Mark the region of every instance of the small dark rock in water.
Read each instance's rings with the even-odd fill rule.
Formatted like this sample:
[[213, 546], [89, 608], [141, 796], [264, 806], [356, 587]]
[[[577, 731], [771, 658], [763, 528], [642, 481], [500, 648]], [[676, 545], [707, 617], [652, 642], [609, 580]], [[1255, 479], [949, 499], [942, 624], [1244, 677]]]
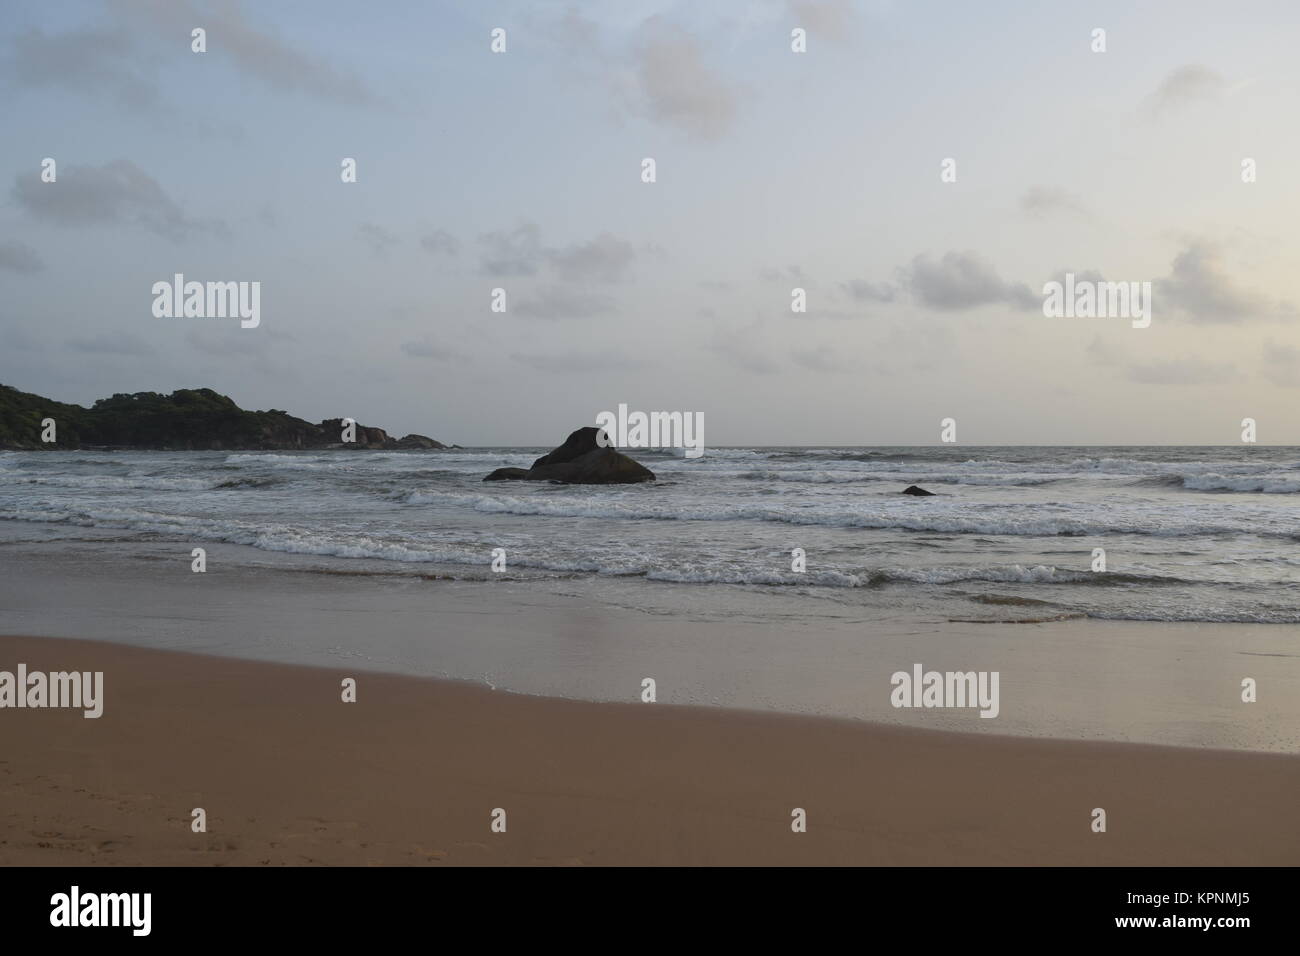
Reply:
[[935, 496], [935, 493], [926, 490], [914, 485], [908, 487], [901, 493], [903, 494], [913, 496]]
[[530, 469], [500, 468], [485, 477], [483, 481], [512, 480], [531, 480], [586, 484], [629, 483], [656, 480], [653, 472], [612, 447], [603, 447], [597, 443], [598, 428], [588, 426], [571, 433], [563, 444], [535, 461]]

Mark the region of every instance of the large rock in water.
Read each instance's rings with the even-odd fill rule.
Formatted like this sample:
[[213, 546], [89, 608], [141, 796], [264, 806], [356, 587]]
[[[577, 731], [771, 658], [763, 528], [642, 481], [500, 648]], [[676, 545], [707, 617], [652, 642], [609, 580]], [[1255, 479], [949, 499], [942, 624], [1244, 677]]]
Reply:
[[485, 477], [483, 481], [512, 480], [554, 481], [583, 484], [629, 483], [656, 480], [653, 472], [612, 447], [602, 447], [596, 442], [600, 430], [592, 425], [572, 432], [563, 444], [535, 461], [530, 469], [500, 468]]
[[926, 490], [914, 485], [910, 485], [901, 494], [913, 496], [935, 496], [935, 493]]

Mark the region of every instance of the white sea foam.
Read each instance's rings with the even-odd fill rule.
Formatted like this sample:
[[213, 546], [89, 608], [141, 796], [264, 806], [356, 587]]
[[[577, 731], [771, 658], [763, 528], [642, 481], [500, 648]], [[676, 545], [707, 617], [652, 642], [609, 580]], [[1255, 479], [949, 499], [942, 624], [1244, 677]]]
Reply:
[[[545, 449], [480, 449], [423, 453], [338, 451], [209, 453], [53, 452], [0, 454], [0, 518], [31, 523], [19, 536], [69, 542], [138, 539], [145, 542], [222, 542], [279, 554], [271, 563], [316, 568], [361, 561], [368, 572], [389, 565], [398, 573], [450, 568], [453, 576], [495, 579], [488, 567], [495, 547], [508, 549], [508, 577], [598, 577], [610, 588], [663, 589], [684, 585], [789, 589], [789, 594], [962, 616], [976, 597], [991, 597], [988, 606], [1046, 599], [1054, 613], [1163, 619], [1300, 621], [1300, 584], [1296, 574], [1300, 519], [1290, 497], [1300, 490], [1300, 466], [1294, 449], [1153, 449], [1146, 455], [1113, 450], [935, 449], [713, 449], [696, 462], [654, 453], [642, 456], [661, 479], [645, 485], [594, 488], [530, 482], [482, 483], [481, 477], [498, 466], [526, 466]], [[1093, 547], [1106, 547], [1110, 571], [1098, 574], [1089, 568]], [[914, 482], [941, 494], [916, 500], [896, 493]], [[798, 546], [809, 555], [806, 572], [792, 570], [790, 552]]]

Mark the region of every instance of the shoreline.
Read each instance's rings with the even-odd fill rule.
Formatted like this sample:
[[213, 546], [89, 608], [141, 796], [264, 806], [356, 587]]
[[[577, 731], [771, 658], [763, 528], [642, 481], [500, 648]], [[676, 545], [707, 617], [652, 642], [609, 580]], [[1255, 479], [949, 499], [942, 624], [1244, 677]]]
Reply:
[[[6, 573], [0, 580], [0, 631], [36, 636], [80, 638], [250, 660], [463, 680], [531, 695], [589, 701], [639, 701], [643, 679], [655, 678], [659, 702], [830, 717], [993, 735], [1118, 741], [1300, 754], [1300, 663], [1291, 626], [1254, 624], [1223, 625], [1077, 620], [1009, 625], [918, 619], [788, 594], [638, 581], [427, 580], [416, 577], [301, 573], [245, 546], [208, 544], [208, 572], [192, 574], [188, 544], [124, 542], [109, 536], [101, 542], [5, 543]], [[980, 719], [974, 709], [894, 709], [890, 676], [920, 663], [928, 670], [1000, 672], [1001, 704], [997, 720]], [[1259, 683], [1258, 702], [1241, 702], [1241, 682], [1247, 676]], [[365, 571], [368, 562], [339, 559], [333, 566]]]
[[[1300, 790], [1300, 756], [954, 733], [823, 718], [666, 704], [596, 703], [498, 692], [451, 681], [356, 671], [357, 703], [342, 703], [339, 684], [349, 670], [266, 663], [73, 639], [2, 636], [0, 661], [36, 669], [104, 671], [105, 713], [96, 720], [68, 710], [0, 710], [7, 743], [0, 767], [1, 863], [44, 865], [730, 864], [747, 865], [1296, 865], [1300, 858], [1292, 795]], [[189, 824], [195, 806], [207, 810], [208, 832], [192, 833]], [[791, 810], [806, 809], [807, 833], [791, 833]], [[1107, 833], [1090, 831], [1095, 806], [1107, 809]], [[507, 812], [507, 833], [490, 831], [495, 807]]]

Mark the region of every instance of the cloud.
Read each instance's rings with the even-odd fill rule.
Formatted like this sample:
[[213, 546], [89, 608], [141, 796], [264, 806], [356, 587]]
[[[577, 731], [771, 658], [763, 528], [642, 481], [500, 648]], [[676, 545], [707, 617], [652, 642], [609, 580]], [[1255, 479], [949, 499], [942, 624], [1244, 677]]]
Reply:
[[561, 250], [546, 251], [546, 257], [562, 280], [579, 282], [594, 281], [613, 283], [624, 279], [636, 255], [633, 245], [629, 242], [603, 232], [593, 240]]
[[525, 223], [510, 232], [494, 232], [481, 235], [478, 239], [483, 246], [482, 270], [489, 275], [505, 277], [537, 275], [544, 266], [550, 268], [560, 281], [582, 284], [592, 282], [612, 284], [625, 279], [637, 254], [632, 243], [607, 233], [602, 233], [592, 240], [562, 248], [550, 248], [543, 245], [539, 227], [531, 223]]
[[549, 373], [594, 372], [605, 370], [627, 370], [643, 368], [649, 364], [647, 361], [620, 353], [602, 350], [597, 352], [576, 351], [557, 354], [535, 354], [511, 353], [511, 359], [530, 368]]
[[219, 331], [211, 329], [192, 328], [186, 332], [185, 339], [195, 350], [211, 355], [258, 355], [262, 353], [265, 336], [257, 335], [225, 334], [226, 330]]
[[715, 324], [711, 341], [706, 348], [736, 368], [753, 373], [767, 375], [779, 371], [780, 366], [772, 359], [766, 346], [761, 343], [761, 323], [757, 321], [735, 330], [723, 322]]
[[1234, 364], [1226, 362], [1215, 362], [1192, 358], [1173, 359], [1143, 363], [1129, 363], [1127, 353], [1099, 335], [1095, 335], [1084, 352], [1092, 364], [1113, 369], [1124, 378], [1135, 383], [1154, 385], [1214, 385], [1238, 382], [1243, 377]]
[[19, 240], [0, 240], [0, 269], [21, 274], [32, 274], [42, 271], [46, 266], [35, 250]]
[[43, 183], [34, 175], [16, 175], [12, 195], [20, 206], [33, 217], [61, 226], [108, 225], [133, 224], [170, 240], [179, 241], [198, 235], [229, 236], [228, 226], [220, 219], [194, 219], [187, 216], [179, 205], [166, 194], [158, 182], [129, 160], [114, 160], [100, 167], [70, 165], [60, 171], [57, 183]]
[[1192, 64], [1179, 67], [1165, 77], [1158, 88], [1146, 100], [1144, 110], [1151, 119], [1158, 119], [1194, 104], [1216, 98], [1227, 90], [1227, 82], [1222, 76], [1205, 66]]
[[850, 0], [789, 0], [788, 4], [791, 14], [798, 20], [794, 25], [807, 29], [811, 35], [823, 37], [834, 42], [845, 42], [855, 21], [855, 14]]
[[270, 87], [285, 92], [299, 92], [348, 105], [374, 105], [380, 101], [355, 74], [338, 68], [325, 59], [295, 48], [270, 27], [260, 27], [245, 18], [244, 7], [236, 0], [211, 0], [195, 3], [184, 0], [112, 0], [111, 5], [116, 12], [168, 39], [183, 43], [182, 50], [188, 56], [190, 31], [197, 25], [207, 30], [207, 55], [228, 58], [239, 69]]
[[552, 285], [545, 287], [537, 294], [511, 307], [518, 315], [548, 319], [579, 318], [589, 318], [617, 311], [616, 303], [609, 297]]
[[35, 89], [50, 88], [84, 92], [110, 99], [132, 112], [148, 112], [159, 108], [159, 95], [156, 81], [139, 69], [143, 59], [136, 55], [129, 30], [100, 28], [74, 30], [60, 34], [47, 34], [36, 28], [15, 35], [5, 67], [13, 87]]
[[760, 277], [767, 281], [780, 281], [800, 283], [806, 286], [813, 284], [811, 277], [805, 274], [801, 266], [793, 264], [783, 267], [763, 267], [759, 273]]
[[1144, 384], [1165, 385], [1206, 385], [1223, 384], [1240, 381], [1241, 375], [1232, 363], [1216, 363], [1193, 359], [1177, 359], [1145, 364], [1136, 364], [1128, 368], [1127, 377], [1132, 381]]
[[17, 320], [6, 314], [0, 322], [5, 327], [4, 342], [7, 351], [45, 351], [47, 347], [45, 340], [32, 336], [19, 326]]
[[401, 351], [409, 357], [445, 361], [458, 357], [458, 353], [436, 344], [430, 339], [426, 337], [425, 339], [403, 343], [400, 347]]
[[437, 230], [420, 238], [420, 245], [428, 252], [435, 254], [458, 255], [460, 250], [460, 241], [444, 230]]
[[677, 129], [693, 139], [712, 140], [721, 136], [733, 123], [737, 112], [737, 97], [727, 84], [710, 69], [695, 39], [681, 27], [653, 15], [643, 23], [635, 53], [636, 75], [646, 114], [651, 120]]
[[154, 349], [137, 336], [130, 334], [101, 333], [97, 335], [72, 339], [67, 341], [67, 347], [70, 351], [92, 354], [134, 356], [153, 355]]
[[535, 224], [525, 223], [508, 233], [499, 231], [480, 235], [479, 240], [484, 247], [482, 269], [488, 275], [504, 277], [515, 276], [528, 276], [536, 274], [543, 259], [540, 230]]
[[1042, 298], [1025, 285], [1003, 282], [992, 266], [972, 252], [948, 252], [937, 262], [925, 255], [917, 255], [903, 273], [904, 282], [920, 303], [932, 308], [945, 311], [964, 310], [992, 304], [1006, 304], [1018, 309], [1041, 309]]
[[841, 288], [851, 296], [856, 302], [871, 302], [886, 303], [893, 302], [897, 295], [897, 288], [889, 283], [873, 283], [859, 279], [853, 279], [841, 284]]
[[393, 246], [400, 244], [400, 239], [394, 234], [384, 227], [376, 224], [368, 223], [362, 223], [357, 230], [358, 237], [369, 245], [376, 254], [383, 255]]
[[1173, 259], [1170, 276], [1156, 281], [1154, 288], [1156, 306], [1160, 308], [1171, 306], [1194, 321], [1205, 323], [1235, 323], [1252, 318], [1278, 318], [1293, 310], [1288, 303], [1270, 301], [1266, 296], [1238, 287], [1224, 271], [1220, 246], [1207, 240], [1194, 240]]
[[1300, 387], [1300, 350], [1294, 346], [1276, 343], [1270, 340], [1265, 345], [1263, 352], [1263, 375], [1273, 384], [1284, 387]]
[[793, 350], [791, 354], [796, 364], [813, 371], [828, 373], [848, 373], [856, 371], [855, 365], [842, 359], [842, 350], [825, 345], [814, 348]]
[[1020, 198], [1020, 207], [1026, 214], [1036, 218], [1044, 218], [1057, 214], [1065, 214], [1073, 216], [1087, 216], [1087, 211], [1080, 201], [1071, 194], [1061, 188], [1036, 186], [1031, 188]]
[[1085, 351], [1092, 364], [1103, 366], [1116, 366], [1122, 364], [1124, 353], [1112, 344], [1106, 341], [1099, 335], [1095, 335]]

